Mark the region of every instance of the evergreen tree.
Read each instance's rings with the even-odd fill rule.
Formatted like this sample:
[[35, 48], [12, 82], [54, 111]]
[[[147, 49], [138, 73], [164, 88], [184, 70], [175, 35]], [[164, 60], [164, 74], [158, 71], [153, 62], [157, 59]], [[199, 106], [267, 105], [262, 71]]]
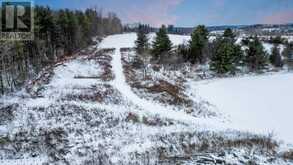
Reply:
[[285, 48], [282, 54], [283, 54], [284, 57], [292, 59], [290, 58], [293, 58], [293, 43], [292, 42], [290, 43], [286, 43]]
[[235, 42], [235, 39], [236, 35], [234, 34], [232, 29], [231, 28], [227, 28], [224, 32], [223, 37], [228, 40], [232, 41], [230, 42]]
[[267, 64], [266, 53], [262, 44], [256, 35], [248, 44], [248, 48], [246, 56], [246, 63], [251, 71], [257, 71], [263, 69], [266, 65]]
[[250, 42], [250, 40], [254, 39], [250, 37], [247, 38], [245, 38], [241, 40], [241, 44], [244, 46], [248, 46]]
[[191, 63], [195, 63], [198, 62], [203, 63], [205, 60], [205, 58], [203, 54], [204, 47], [207, 45], [208, 41], [208, 31], [204, 25], [199, 25], [193, 32], [191, 35], [191, 41], [189, 42], [190, 52], [188, 59], [189, 59]]
[[275, 36], [277, 37], [270, 37], [269, 41], [268, 42], [272, 44], [283, 44], [284, 43], [284, 39], [280, 36]]
[[89, 19], [84, 13], [80, 11], [76, 11], [76, 15], [79, 23], [78, 28], [79, 33], [80, 33], [78, 37], [78, 41], [79, 40], [84, 42], [80, 43], [83, 47], [84, 46], [90, 43], [91, 42], [90, 29], [90, 23]]
[[234, 64], [237, 66], [243, 67], [245, 64], [245, 60], [244, 51], [242, 49], [241, 45], [238, 45], [234, 43]]
[[[92, 42], [92, 37], [98, 36], [102, 37], [108, 34], [119, 33], [122, 28], [121, 22], [116, 15], [112, 13], [107, 16], [103, 16], [102, 12], [97, 12], [96, 9], [88, 9], [84, 11], [73, 11], [68, 9], [64, 10], [52, 10], [48, 7], [36, 6], [34, 9], [34, 40], [30, 41], [5, 42], [1, 42], [0, 47], [0, 94], [17, 89], [19, 87], [29, 78], [33, 78], [33, 76], [38, 74], [41, 69], [51, 64], [65, 56], [71, 55], [76, 51], [84, 48]], [[24, 19], [30, 19], [29, 15], [25, 14]]]
[[230, 42], [233, 47], [234, 53], [233, 59], [233, 63], [237, 66], [243, 65], [244, 59], [244, 54], [242, 50], [241, 45], [235, 44], [236, 40], [236, 36], [232, 29], [230, 28], [228, 28], [224, 31], [223, 38], [224, 41], [221, 42]]
[[235, 44], [234, 41], [235, 36], [232, 30], [231, 29], [227, 29], [221, 38], [217, 39], [215, 42], [216, 47], [215, 48], [215, 54], [212, 56], [210, 65], [211, 69], [220, 74], [231, 73], [235, 73], [237, 67], [243, 64], [243, 52], [241, 48], [241, 46]]
[[215, 54], [216, 55], [212, 56], [210, 66], [211, 69], [219, 74], [231, 73], [234, 74], [237, 68], [237, 66], [240, 66], [243, 55], [243, 53], [240, 46], [236, 45], [231, 42], [227, 42], [227, 40], [221, 39], [219, 39], [219, 40], [216, 47]]
[[35, 24], [34, 31], [35, 31], [38, 38], [43, 39], [50, 39], [49, 36], [52, 31], [54, 22], [53, 21], [53, 17], [52, 12], [49, 7], [36, 6], [35, 10], [36, 10], [35, 20]]
[[277, 45], [273, 45], [275, 46], [272, 48], [272, 53], [270, 57], [270, 61], [273, 66], [278, 67], [282, 67], [283, 65], [282, 58], [280, 52], [280, 50]]
[[180, 44], [179, 46], [178, 44], [177, 53], [177, 54], [181, 55], [183, 57], [184, 61], [188, 61], [189, 51], [190, 51], [188, 45], [184, 44]]
[[143, 25], [139, 25], [138, 31], [137, 34], [137, 40], [135, 41], [136, 47], [136, 52], [141, 55], [142, 54], [146, 52], [149, 48], [149, 46], [147, 34]]
[[156, 58], [160, 58], [158, 57], [164, 53], [169, 53], [172, 49], [172, 43], [169, 38], [167, 33], [167, 29], [166, 29], [165, 25], [162, 25], [162, 26], [156, 34], [155, 40], [153, 42], [153, 46], [152, 44], [153, 50], [152, 48], [152, 53], [155, 57]]

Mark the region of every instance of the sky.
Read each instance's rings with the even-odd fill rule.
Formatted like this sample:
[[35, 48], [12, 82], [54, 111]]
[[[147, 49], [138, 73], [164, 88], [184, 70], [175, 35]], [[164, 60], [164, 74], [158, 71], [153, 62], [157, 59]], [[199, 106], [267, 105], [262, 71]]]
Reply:
[[83, 10], [90, 7], [96, 7], [106, 12], [110, 11], [116, 13], [123, 22], [124, 24], [129, 23], [135, 23], [139, 22], [149, 24], [153, 26], [159, 26], [162, 24], [170, 24], [178, 26], [187, 27], [195, 26], [200, 24], [204, 24], [208, 26], [219, 25], [238, 25], [261, 24], [272, 24], [293, 23], [293, 0], [35, 0], [35, 4], [42, 5], [47, 5], [55, 9], [63, 8], [78, 9]]

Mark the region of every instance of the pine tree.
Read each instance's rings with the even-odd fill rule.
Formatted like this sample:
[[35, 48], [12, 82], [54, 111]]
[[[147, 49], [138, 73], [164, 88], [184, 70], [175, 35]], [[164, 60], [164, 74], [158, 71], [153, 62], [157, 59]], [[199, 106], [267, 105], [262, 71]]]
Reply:
[[233, 63], [237, 66], [243, 65], [244, 58], [244, 54], [240, 45], [236, 44], [235, 45], [236, 40], [236, 36], [232, 29], [231, 28], [227, 28], [224, 32], [223, 36], [222, 36], [224, 41], [221, 42], [230, 42], [232, 44], [234, 52], [233, 59]]
[[220, 74], [231, 73], [235, 73], [237, 67], [243, 64], [243, 52], [241, 48], [241, 46], [235, 44], [234, 41], [235, 36], [232, 30], [231, 29], [227, 29], [221, 38], [220, 38], [215, 41], [216, 48], [215, 46], [215, 54], [212, 56], [210, 65], [211, 69]]
[[240, 47], [241, 46], [235, 45], [235, 44], [224, 39], [217, 39], [219, 40], [216, 47], [215, 54], [216, 55], [212, 56], [210, 66], [211, 69], [219, 74], [231, 73], [234, 74], [237, 68], [237, 66], [240, 66], [242, 58], [243, 58], [243, 53]]
[[[59, 59], [63, 56], [72, 55], [72, 53], [89, 45], [92, 41], [92, 37], [97, 36], [101, 37], [108, 34], [119, 33], [122, 27], [121, 22], [116, 15], [112, 13], [107, 16], [103, 16], [102, 12], [97, 12], [96, 9], [88, 9], [83, 11], [64, 9], [65, 10], [50, 9], [49, 7], [35, 6], [34, 9], [34, 40], [30, 41], [6, 42], [0, 42], [0, 94], [13, 90], [21, 86], [28, 78], [32, 78], [35, 75], [44, 67]], [[30, 19], [30, 17], [26, 14], [23, 19]]]
[[273, 45], [275, 46], [272, 48], [272, 53], [270, 57], [270, 61], [273, 66], [278, 67], [282, 67], [283, 65], [282, 58], [280, 52], [280, 50], [277, 45]]
[[292, 52], [293, 54], [293, 43], [292, 42], [290, 43], [286, 43], [285, 48], [282, 54], [284, 57], [292, 59], [290, 58], [293, 58], [292, 54], [293, 56]]
[[162, 26], [156, 34], [155, 40], [154, 40], [152, 45], [153, 49], [152, 48], [152, 53], [156, 59], [161, 55], [164, 53], [169, 53], [172, 49], [172, 43], [169, 38], [167, 33], [167, 29], [166, 29], [165, 25], [162, 25]]
[[242, 49], [241, 45], [238, 45], [234, 43], [234, 64], [237, 66], [243, 67], [245, 63], [245, 59], [244, 52]]
[[195, 63], [198, 62], [203, 63], [205, 59], [203, 54], [203, 50], [206, 45], [207, 45], [208, 41], [208, 31], [204, 25], [199, 25], [193, 32], [191, 35], [191, 40], [189, 43], [190, 50], [189, 59], [191, 63]]
[[248, 44], [248, 48], [246, 56], [246, 62], [248, 66], [251, 71], [257, 71], [263, 69], [266, 65], [267, 64], [266, 53], [262, 44], [256, 35]]
[[137, 40], [135, 41], [136, 47], [136, 52], [141, 55], [142, 54], [146, 52], [149, 48], [149, 46], [147, 34], [144, 27], [142, 26], [144, 25], [139, 25], [138, 31], [137, 34]]
[[275, 36], [277, 37], [270, 37], [269, 42], [269, 43], [274, 44], [283, 44], [284, 43], [284, 39], [280, 36]]
[[179, 46], [178, 44], [177, 50], [177, 54], [181, 55], [183, 57], [184, 61], [188, 61], [189, 51], [190, 51], [188, 45], [184, 44], [180, 44]]
[[231, 28], [227, 28], [224, 32], [223, 37], [228, 40], [232, 41], [230, 42], [235, 42], [235, 39], [236, 35], [234, 34], [232, 29]]

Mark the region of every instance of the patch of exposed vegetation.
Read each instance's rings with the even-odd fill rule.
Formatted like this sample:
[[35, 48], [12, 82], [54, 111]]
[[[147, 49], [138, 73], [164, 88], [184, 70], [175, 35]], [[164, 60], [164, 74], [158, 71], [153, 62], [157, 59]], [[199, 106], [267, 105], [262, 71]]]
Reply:
[[185, 85], [186, 79], [184, 74], [176, 74], [178, 70], [165, 70], [164, 65], [156, 64], [146, 68], [143, 59], [138, 55], [131, 51], [130, 52], [125, 48], [125, 52], [122, 52], [122, 57], [124, 72], [127, 82], [132, 88], [137, 95], [144, 98], [160, 102], [160, 103], [178, 107], [182, 110], [189, 114], [196, 116], [215, 116], [217, 113], [209, 111], [207, 107], [209, 103], [202, 101], [196, 102], [190, 98], [187, 94]]
[[289, 150], [291, 151], [287, 151], [281, 154], [284, 159], [288, 160], [293, 161], [293, 150]]

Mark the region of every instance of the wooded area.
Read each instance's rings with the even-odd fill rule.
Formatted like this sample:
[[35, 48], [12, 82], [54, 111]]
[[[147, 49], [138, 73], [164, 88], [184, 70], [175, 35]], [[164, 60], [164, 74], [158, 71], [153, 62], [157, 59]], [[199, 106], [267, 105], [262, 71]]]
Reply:
[[65, 56], [69, 56], [80, 49], [84, 48], [93, 42], [93, 36], [101, 37], [108, 35], [122, 32], [123, 28], [120, 20], [115, 13], [109, 13], [104, 16], [102, 10], [92, 9], [87, 9], [83, 11], [65, 9], [59, 10], [53, 10], [48, 7], [36, 6], [34, 10], [35, 17], [34, 28], [35, 39], [32, 41], [0, 41], [0, 94], [3, 94], [7, 92], [13, 91], [18, 88], [27, 80], [37, 75], [41, 70], [43, 68], [57, 61]]
[[[272, 67], [279, 69], [283, 67], [284, 61], [281, 56], [288, 58], [291, 53], [291, 46], [292, 44], [284, 40], [279, 37], [271, 38], [269, 43], [273, 44], [271, 53], [267, 52], [262, 42], [258, 36], [251, 36], [242, 39], [241, 43], [236, 43], [237, 38], [235, 33], [231, 28], [226, 29], [222, 35], [218, 36], [215, 40], [209, 41], [209, 31], [204, 25], [200, 25], [192, 32], [190, 41], [177, 46], [173, 46], [167, 33], [167, 28], [163, 25], [156, 34], [151, 47], [149, 47], [147, 37], [148, 31], [144, 30], [144, 26], [139, 26], [139, 29], [137, 33], [136, 49], [137, 53], [143, 56], [149, 53], [158, 64], [163, 61], [167, 61], [163, 59], [171, 59], [174, 61], [168, 60], [170, 64], [176, 64], [184, 62], [201, 65], [208, 64], [210, 70], [220, 75], [230, 74], [234, 74], [237, 72], [261, 72]], [[284, 43], [285, 51], [281, 52], [279, 46]]]

